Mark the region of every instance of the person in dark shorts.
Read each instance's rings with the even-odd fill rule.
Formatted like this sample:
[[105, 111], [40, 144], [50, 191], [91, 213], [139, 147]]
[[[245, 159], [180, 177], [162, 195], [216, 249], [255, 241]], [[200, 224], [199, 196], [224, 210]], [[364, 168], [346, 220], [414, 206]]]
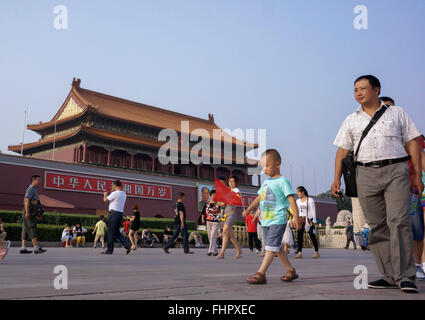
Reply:
[[39, 201], [37, 187], [40, 183], [41, 179], [39, 175], [33, 175], [31, 178], [31, 183], [27, 189], [24, 198], [24, 208], [22, 214], [22, 247], [19, 254], [27, 254], [33, 251], [27, 250], [26, 246], [27, 240], [31, 240], [34, 247], [34, 254], [44, 253], [46, 250], [39, 247], [37, 239], [38, 237], [38, 230], [37, 225], [38, 221], [41, 217], [37, 216], [35, 208]]
[[137, 233], [141, 226], [140, 217], [140, 213], [139, 209], [137, 205], [133, 205], [132, 209], [133, 215], [129, 216], [130, 222], [131, 220], [129, 235], [128, 235], [130, 239], [132, 245], [131, 247], [132, 251], [137, 249], [137, 244], [138, 240], [137, 237]]

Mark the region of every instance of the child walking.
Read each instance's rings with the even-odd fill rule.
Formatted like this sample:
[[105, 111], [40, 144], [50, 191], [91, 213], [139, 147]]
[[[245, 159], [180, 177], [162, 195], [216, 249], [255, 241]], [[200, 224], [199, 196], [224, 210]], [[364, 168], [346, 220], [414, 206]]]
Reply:
[[286, 269], [286, 273], [280, 280], [288, 282], [298, 278], [295, 268], [291, 264], [286, 253], [283, 249], [282, 242], [283, 235], [285, 231], [287, 221], [286, 210], [291, 206], [294, 217], [293, 222], [297, 229], [300, 229], [299, 214], [291, 184], [287, 179], [280, 174], [281, 158], [279, 152], [274, 149], [268, 149], [261, 156], [261, 163], [264, 173], [270, 178], [263, 183], [258, 193], [259, 195], [243, 213], [243, 218], [260, 205], [261, 211], [261, 223], [263, 230], [265, 241], [265, 248], [266, 252], [261, 265], [257, 272], [251, 277], [246, 280], [250, 284], [267, 284], [266, 273], [276, 254]]
[[248, 236], [248, 243], [250, 251], [253, 252], [254, 248], [254, 244], [255, 242], [256, 254], [257, 252], [258, 254], [261, 249], [261, 245], [257, 236], [257, 216], [256, 218], [254, 212], [252, 212], [246, 216], [245, 224]]
[[106, 223], [104, 221], [104, 217], [102, 214], [99, 218], [99, 221], [97, 222], [93, 231], [92, 234], [96, 234], [95, 236], [94, 243], [94, 247], [95, 249], [97, 245], [97, 241], [100, 239], [102, 247], [103, 250], [104, 248], [104, 238], [107, 227]]

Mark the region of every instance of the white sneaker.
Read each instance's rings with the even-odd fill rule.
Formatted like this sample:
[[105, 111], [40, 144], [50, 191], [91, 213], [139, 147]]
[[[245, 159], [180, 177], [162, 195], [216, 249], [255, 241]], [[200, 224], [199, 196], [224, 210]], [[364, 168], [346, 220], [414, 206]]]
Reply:
[[11, 246], [11, 241], [9, 240], [7, 241], [8, 245], [7, 243], [7, 248], [8, 250]]
[[416, 267], [416, 279], [419, 280], [425, 280], [425, 274], [422, 268], [420, 267]]

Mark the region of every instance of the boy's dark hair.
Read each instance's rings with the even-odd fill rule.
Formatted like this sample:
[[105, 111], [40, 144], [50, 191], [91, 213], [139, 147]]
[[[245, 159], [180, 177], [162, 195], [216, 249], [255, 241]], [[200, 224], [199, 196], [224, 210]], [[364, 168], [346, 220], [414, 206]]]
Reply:
[[388, 101], [395, 105], [395, 102], [392, 98], [385, 96], [379, 98], [381, 99], [381, 100], [385, 102]]
[[71, 227], [71, 223], [70, 225], [69, 223], [65, 226], [70, 227]]
[[32, 175], [31, 178], [31, 183], [38, 178], [41, 178], [40, 175]]
[[217, 193], [216, 192], [215, 188], [214, 190], [213, 188], [210, 192], [210, 195]]
[[132, 208], [133, 211], [136, 210], [138, 211], [139, 209], [137, 205], [133, 205]]
[[267, 156], [265, 157], [270, 157], [274, 160], [273, 161], [277, 162], [281, 164], [281, 157], [279, 153], [276, 149], [266, 149], [268, 150], [264, 151], [261, 157]]
[[104, 220], [104, 215], [101, 215], [99, 218], [99, 220]]
[[181, 193], [180, 191], [179, 196], [180, 199], [184, 197], [185, 194], [182, 192]]
[[377, 88], [378, 86], [379, 90], [378, 95], [380, 94], [381, 84], [378, 78], [372, 75], [364, 75], [357, 78], [354, 83], [355, 84], [359, 81], [364, 79], [368, 80], [372, 88]]
[[307, 191], [305, 187], [304, 186], [300, 186], [296, 188], [298, 189], [297, 190], [304, 193], [306, 197], [307, 195], [307, 197], [309, 196]]
[[233, 175], [229, 177], [229, 181], [232, 179], [234, 179], [236, 187], [237, 186], [239, 186], [240, 180], [238, 176]]
[[121, 187], [122, 185], [120, 180], [116, 180], [112, 183], [118, 187]]

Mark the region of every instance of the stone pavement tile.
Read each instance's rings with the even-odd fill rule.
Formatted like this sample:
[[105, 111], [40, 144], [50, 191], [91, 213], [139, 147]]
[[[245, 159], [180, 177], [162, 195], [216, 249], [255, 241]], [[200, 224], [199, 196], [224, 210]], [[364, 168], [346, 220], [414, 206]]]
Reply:
[[[311, 259], [312, 249], [305, 249], [304, 259], [298, 260], [290, 258], [301, 278], [291, 283], [281, 283], [280, 278], [284, 271], [278, 258], [273, 262], [267, 275], [268, 284], [264, 286], [254, 286], [246, 284], [246, 278], [257, 270], [261, 262], [261, 258], [246, 250], [243, 258], [238, 260], [233, 259], [234, 249], [227, 251], [225, 260], [218, 260], [213, 257], [206, 256], [206, 250], [199, 249], [192, 255], [185, 255], [181, 249], [173, 249], [169, 256], [160, 249], [140, 249], [126, 257], [124, 249], [117, 248], [112, 256], [101, 255], [99, 249], [85, 248], [51, 248], [43, 255], [20, 255], [17, 248], [12, 248], [9, 254], [0, 265], [0, 299], [144, 299], [223, 299], [227, 300], [240, 299], [252, 300], [271, 299], [425, 299], [425, 282], [417, 282], [421, 293], [414, 295], [403, 294], [400, 290], [355, 290], [352, 282], [357, 275], [353, 273], [355, 265], [363, 265], [367, 267], [370, 280], [379, 279], [379, 274], [370, 252], [332, 249], [321, 249], [321, 258], [317, 260]], [[64, 265], [68, 268], [69, 286], [68, 290], [56, 290], [53, 286], [54, 277], [58, 276], [52, 272], [56, 265]]]

